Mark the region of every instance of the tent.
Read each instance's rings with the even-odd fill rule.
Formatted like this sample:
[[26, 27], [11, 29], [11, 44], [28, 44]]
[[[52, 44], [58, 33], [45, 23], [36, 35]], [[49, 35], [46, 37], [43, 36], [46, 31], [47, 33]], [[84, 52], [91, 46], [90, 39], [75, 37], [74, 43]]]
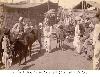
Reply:
[[38, 22], [42, 22], [44, 18], [44, 13], [48, 11], [48, 6], [49, 4], [49, 9], [56, 9], [57, 11], [58, 5], [57, 3], [54, 3], [50, 1], [49, 2], [41, 3], [21, 3], [23, 4], [19, 3], [1, 3], [0, 6], [0, 14], [4, 14], [5, 18], [4, 23], [5, 26], [10, 26], [11, 28], [13, 24], [14, 25], [20, 16], [27, 18], [30, 18], [32, 21], [34, 25], [40, 23]]

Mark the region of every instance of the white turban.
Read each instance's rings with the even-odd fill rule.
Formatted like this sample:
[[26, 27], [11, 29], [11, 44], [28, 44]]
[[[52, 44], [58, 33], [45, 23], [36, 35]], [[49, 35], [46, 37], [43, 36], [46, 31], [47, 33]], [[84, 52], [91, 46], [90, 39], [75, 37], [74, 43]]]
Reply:
[[42, 25], [42, 23], [39, 23], [39, 25]]
[[79, 21], [80, 19], [81, 21], [81, 17], [77, 16], [76, 15], [75, 20]]
[[22, 17], [20, 17], [19, 20], [20, 21], [24, 18]]

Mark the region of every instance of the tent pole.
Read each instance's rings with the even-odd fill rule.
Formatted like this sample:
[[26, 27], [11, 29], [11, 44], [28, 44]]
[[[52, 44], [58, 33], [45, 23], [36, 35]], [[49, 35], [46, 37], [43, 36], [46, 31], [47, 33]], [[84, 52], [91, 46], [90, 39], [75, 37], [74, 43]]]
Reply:
[[83, 9], [83, 0], [82, 2], [82, 11]]
[[58, 7], [59, 5], [59, 0], [58, 1]]
[[47, 2], [48, 6], [48, 12], [50, 8], [49, 3], [51, 1], [48, 0], [48, 4]]

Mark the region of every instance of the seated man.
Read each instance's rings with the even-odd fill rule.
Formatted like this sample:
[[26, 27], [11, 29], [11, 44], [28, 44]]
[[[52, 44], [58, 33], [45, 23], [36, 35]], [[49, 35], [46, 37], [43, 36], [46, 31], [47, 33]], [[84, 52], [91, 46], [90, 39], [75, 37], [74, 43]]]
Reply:
[[15, 35], [17, 39], [18, 35], [22, 35], [24, 32], [24, 26], [25, 24], [23, 22], [24, 18], [22, 17], [20, 17], [19, 20], [19, 22], [14, 25], [11, 31], [14, 35], [14, 37]]
[[28, 33], [31, 28], [29, 25], [30, 24], [26, 24], [24, 27], [24, 32], [27, 33]]

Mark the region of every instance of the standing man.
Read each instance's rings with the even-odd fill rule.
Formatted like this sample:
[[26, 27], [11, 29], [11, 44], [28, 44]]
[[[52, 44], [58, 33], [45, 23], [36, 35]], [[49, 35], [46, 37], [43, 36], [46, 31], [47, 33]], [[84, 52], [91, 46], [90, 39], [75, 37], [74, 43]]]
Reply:
[[78, 54], [79, 53], [80, 55], [80, 30], [79, 26], [80, 28], [79, 24], [81, 19], [80, 17], [76, 17], [76, 21], [75, 34], [73, 44]]
[[2, 46], [2, 40], [4, 28], [3, 29], [4, 25], [3, 23], [4, 21], [4, 16], [2, 14], [0, 17], [0, 63], [2, 63], [2, 57], [3, 53]]
[[45, 25], [43, 32], [44, 32], [44, 43], [46, 50], [46, 52], [51, 52], [51, 38], [52, 30], [52, 26]]
[[65, 17], [64, 22], [66, 29], [68, 29], [69, 24], [70, 24], [68, 16], [66, 16], [66, 19]]
[[12, 33], [18, 38], [19, 36], [23, 34], [24, 30], [24, 25], [25, 25], [23, 21], [24, 19], [25, 18], [21, 17], [19, 18], [19, 22], [14, 25], [12, 29]]
[[41, 23], [39, 23], [39, 26], [38, 24], [40, 32], [43, 33], [43, 24]]
[[100, 69], [99, 65], [100, 63], [99, 59], [100, 61], [100, 12], [98, 13], [96, 14], [98, 15], [96, 15], [99, 20], [99, 22], [95, 25], [93, 39], [94, 50], [93, 63], [93, 69], [95, 70], [99, 70]]

